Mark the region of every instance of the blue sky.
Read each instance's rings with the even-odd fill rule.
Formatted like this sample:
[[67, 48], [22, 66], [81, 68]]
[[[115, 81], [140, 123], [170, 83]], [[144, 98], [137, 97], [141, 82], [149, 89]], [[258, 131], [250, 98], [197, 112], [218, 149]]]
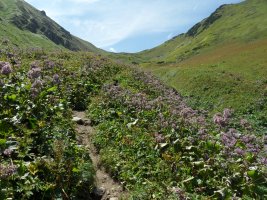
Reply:
[[175, 36], [186, 31], [196, 23], [207, 17], [218, 7], [223, 4], [236, 3], [241, 2], [241, 0], [55, 0], [51, 1], [43, 0], [24, 0], [40, 10], [45, 10], [47, 15], [73, 34], [92, 43], [96, 46], [109, 51], [120, 52], [136, 52], [154, 47]]

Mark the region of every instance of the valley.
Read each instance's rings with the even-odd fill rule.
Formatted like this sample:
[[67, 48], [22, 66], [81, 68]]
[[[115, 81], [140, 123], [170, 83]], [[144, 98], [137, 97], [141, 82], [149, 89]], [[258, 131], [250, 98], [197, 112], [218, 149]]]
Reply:
[[265, 0], [248, 0], [237, 4], [223, 5], [208, 17], [194, 26], [186, 33], [177, 36], [157, 47], [134, 54], [126, 53], [110, 53], [74, 36], [48, 17], [44, 11], [40, 11], [21, 0], [0, 0], [0, 199], [98, 199], [107, 200], [130, 199], [135, 200], [142, 199], [267, 199], [267, 136], [267, 78], [267, 20], [267, 4]]

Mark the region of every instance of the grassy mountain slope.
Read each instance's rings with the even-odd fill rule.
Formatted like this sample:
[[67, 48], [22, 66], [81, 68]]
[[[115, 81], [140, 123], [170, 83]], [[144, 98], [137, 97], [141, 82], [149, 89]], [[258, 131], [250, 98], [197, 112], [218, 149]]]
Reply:
[[190, 97], [189, 102], [196, 108], [202, 108], [208, 110], [212, 113], [223, 110], [223, 108], [228, 107], [232, 108], [238, 112], [245, 115], [261, 125], [266, 126], [266, 117], [267, 110], [266, 106], [267, 60], [266, 56], [267, 48], [267, 2], [262, 0], [250, 0], [234, 5], [226, 5], [219, 8], [208, 18], [197, 24], [185, 34], [180, 35], [175, 38], [156, 48], [141, 53], [132, 58], [137, 60], [146, 69], [157, 75], [168, 84], [174, 87], [184, 96]]
[[266, 14], [267, 6], [266, 0], [248, 0], [239, 4], [228, 5], [224, 5], [219, 8], [207, 18], [193, 26], [186, 34], [179, 35], [157, 47], [140, 53], [144, 58], [158, 61], [173, 62], [178, 62], [187, 58], [193, 55], [199, 54], [206, 49], [212, 49], [221, 44], [237, 41], [244, 43], [267, 37], [267, 12]]
[[44, 11], [40, 11], [36, 9], [24, 1], [22, 0], [4, 0], [0, 2], [0, 17], [1, 21], [0, 32], [1, 36], [8, 39], [16, 45], [22, 46], [31, 47], [31, 45], [39, 47], [50, 48], [56, 47], [59, 48], [65, 48], [76, 51], [80, 50], [87, 51], [100, 52], [102, 51], [90, 43], [80, 39], [72, 35], [71, 34], [48, 17]]

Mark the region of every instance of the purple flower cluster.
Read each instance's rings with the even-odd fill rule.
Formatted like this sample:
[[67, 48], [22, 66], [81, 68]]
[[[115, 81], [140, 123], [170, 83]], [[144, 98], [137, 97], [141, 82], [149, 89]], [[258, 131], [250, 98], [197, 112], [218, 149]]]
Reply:
[[6, 75], [10, 75], [8, 74], [12, 73], [12, 68], [10, 63], [8, 62], [6, 62], [0, 61], [0, 66], [1, 74]]
[[53, 69], [55, 66], [55, 62], [50, 60], [45, 60], [44, 63], [44, 68], [47, 69]]
[[14, 150], [7, 148], [9, 149], [5, 149], [3, 153], [5, 156], [10, 157], [12, 155], [13, 151]]
[[156, 143], [161, 143], [165, 142], [165, 138], [162, 134], [156, 133], [154, 135]]
[[[208, 141], [213, 144], [218, 143], [218, 138], [212, 134], [206, 121], [205, 115], [189, 107], [182, 98], [176, 91], [161, 84], [161, 82], [154, 78], [152, 75], [143, 73], [136, 71], [133, 78], [141, 83], [133, 86], [138, 88], [135, 94], [135, 88], [126, 89], [120, 86], [118, 83], [106, 85], [103, 88], [108, 103], [107, 107], [119, 107], [123, 106], [129, 113], [134, 113], [138, 116], [132, 116], [135, 118], [145, 115], [147, 120], [152, 114], [151, 120], [154, 126], [149, 128], [152, 133], [157, 132], [151, 135], [156, 143], [165, 143], [166, 139], [165, 134], [178, 133], [181, 140], [185, 139], [189, 144], [187, 145], [195, 145], [203, 141]], [[261, 141], [251, 133], [247, 134], [242, 133], [230, 127], [230, 119], [231, 121], [233, 111], [230, 109], [225, 109], [222, 113], [215, 114], [213, 118], [213, 122], [220, 127], [220, 131], [219, 138], [220, 143], [219, 147], [225, 158], [234, 161], [240, 158], [244, 158], [249, 155], [253, 155], [259, 163], [265, 163], [267, 159], [263, 159], [266, 155]], [[247, 121], [241, 119], [240, 124], [244, 127], [250, 127]], [[205, 154], [202, 156], [208, 160], [209, 154]], [[184, 128], [190, 132], [189, 134], [182, 130]], [[173, 138], [171, 136], [170, 140], [174, 140], [174, 135]], [[194, 136], [190, 133], [197, 133]], [[243, 162], [247, 162], [245, 158]]]
[[30, 67], [31, 69], [40, 68], [41, 64], [40, 61], [36, 60], [30, 63]]
[[239, 133], [234, 129], [230, 129], [228, 132], [224, 133], [222, 131], [221, 135], [221, 139], [222, 143], [226, 146], [225, 147], [229, 148], [233, 148], [235, 145], [240, 136], [239, 137]]
[[223, 114], [219, 113], [215, 114], [213, 117], [213, 122], [221, 127], [225, 127], [228, 123], [232, 115], [232, 110], [231, 110], [227, 108], [223, 111]]
[[55, 84], [59, 84], [60, 83], [60, 79], [58, 74], [54, 74], [53, 77], [53, 81], [51, 81]]
[[[191, 108], [187, 106], [180, 94], [175, 90], [172, 88], [168, 87], [150, 73], [143, 72], [138, 70], [134, 70], [133, 75], [134, 79], [140, 82], [146, 86], [146, 88], [143, 92], [153, 93], [157, 95], [158, 95], [157, 99], [154, 99], [159, 101], [164, 102], [170, 106], [170, 110], [172, 113], [172, 117], [177, 118], [182, 117], [186, 123], [193, 124], [198, 124], [199, 127], [205, 126], [206, 122], [205, 118], [196, 111]], [[169, 123], [172, 124], [174, 123]]]
[[[118, 105], [123, 105], [129, 109], [135, 112], [140, 113], [144, 111], [148, 111], [152, 110], [158, 112], [157, 120], [156, 124], [159, 132], [166, 130], [176, 130], [180, 127], [178, 125], [182, 119], [182, 121], [187, 124], [191, 127], [205, 127], [206, 123], [205, 118], [196, 111], [186, 105], [185, 103], [177, 93], [175, 93], [173, 89], [164, 89], [165, 96], [160, 94], [155, 97], [150, 97], [145, 90], [137, 93], [133, 93], [132, 91], [123, 88], [116, 84], [111, 84], [109, 85], [105, 85], [103, 89], [111, 103], [116, 103], [117, 101]], [[160, 112], [164, 110], [168, 110], [167, 118]], [[152, 79], [152, 77], [145, 79], [145, 80], [152, 84], [154, 80], [149, 80], [149, 78]], [[161, 85], [157, 80], [156, 83]]]
[[13, 175], [17, 172], [17, 167], [14, 165], [13, 164], [9, 165], [5, 166], [7, 165], [0, 164], [0, 178], [3, 179], [7, 178]]
[[214, 115], [213, 118], [213, 122], [221, 127], [223, 127], [227, 124], [226, 123], [221, 113], [218, 113]]
[[173, 187], [172, 190], [172, 192], [176, 194], [179, 200], [184, 200], [188, 199], [186, 196], [185, 192], [180, 188], [178, 187]]
[[28, 74], [28, 78], [32, 80], [32, 81], [40, 77], [41, 75], [41, 68], [37, 67], [36, 68], [32, 68], [28, 73], [27, 76]]
[[261, 146], [260, 145], [259, 146], [260, 142], [257, 137], [253, 135], [243, 134], [239, 133], [237, 130], [233, 129], [230, 129], [226, 132], [222, 132], [221, 135], [221, 141], [225, 148], [226, 153], [229, 155], [237, 155], [242, 156], [246, 154], [247, 153], [251, 153], [255, 155], [256, 155], [261, 151], [263, 150]]
[[43, 84], [44, 83], [40, 80], [38, 79], [36, 80], [35, 80], [31, 87], [31, 96], [34, 98], [39, 95], [40, 92], [42, 88]]

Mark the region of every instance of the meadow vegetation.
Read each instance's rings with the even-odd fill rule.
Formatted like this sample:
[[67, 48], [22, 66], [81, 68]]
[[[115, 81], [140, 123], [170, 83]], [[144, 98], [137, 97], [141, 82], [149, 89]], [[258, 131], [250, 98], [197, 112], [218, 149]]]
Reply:
[[233, 110], [227, 109], [211, 118], [205, 111], [198, 111], [188, 106], [184, 98], [175, 90], [165, 85], [152, 75], [103, 57], [88, 53], [78, 53], [62, 51], [49, 53], [39, 49], [22, 50], [11, 48], [6, 40], [6, 48], [2, 47], [1, 54], [0, 120], [1, 198], [28, 199], [43, 197], [41, 199], [61, 198], [84, 199], [89, 198], [94, 187], [94, 169], [87, 151], [83, 145], [78, 144], [71, 113], [72, 110], [86, 110], [96, 130], [93, 141], [100, 154], [102, 164], [115, 179], [122, 183], [133, 199], [197, 199], [226, 199], [232, 197], [239, 199], [264, 199], [266, 195], [266, 135], [258, 133], [250, 122], [233, 114]]
[[86, 53], [57, 52], [49, 53], [39, 49], [22, 50], [11, 48], [6, 40], [6, 48], [1, 48], [0, 61], [0, 140], [0, 199], [88, 199], [94, 187], [94, 169], [87, 150], [76, 141], [77, 137], [72, 120], [72, 109], [79, 110], [86, 109], [91, 94], [99, 88], [106, 77], [115, 73], [118, 67], [103, 58]]
[[168, 85], [174, 88], [178, 91], [186, 98], [191, 107], [201, 110], [207, 110], [212, 115], [218, 112], [222, 112], [224, 108], [230, 108], [234, 110], [236, 115], [246, 118], [257, 127], [258, 131], [262, 133], [266, 133], [266, 79], [267, 73], [266, 69], [267, 59], [266, 60], [267, 22], [267, 5], [265, 0], [248, 0], [238, 4], [224, 5], [219, 8], [207, 18], [193, 26], [187, 33], [179, 35], [159, 46], [133, 55], [120, 55], [121, 59], [128, 60], [140, 64], [144, 70], [148, 70], [158, 77]]
[[[267, 70], [266, 7], [266, 0], [248, 0], [236, 5], [228, 5], [220, 7], [208, 18], [197, 24], [186, 33], [178, 36], [156, 48], [135, 54], [113, 54], [104, 52], [71, 35], [47, 17], [45, 13], [17, 0], [11, 1], [4, 0], [0, 2], [0, 98], [0, 199], [92, 199], [92, 192], [95, 187], [95, 171], [87, 149], [78, 142], [72, 115], [72, 110], [85, 111], [95, 130], [92, 140], [101, 158], [101, 164], [113, 178], [122, 184], [132, 200], [159, 199], [267, 199], [267, 140], [266, 136], [267, 118]], [[52, 33], [58, 40], [50, 40], [47, 35], [47, 26], [51, 27]], [[88, 50], [96, 53], [70, 51], [65, 48], [76, 50]], [[106, 56], [94, 54], [102, 53]]]

